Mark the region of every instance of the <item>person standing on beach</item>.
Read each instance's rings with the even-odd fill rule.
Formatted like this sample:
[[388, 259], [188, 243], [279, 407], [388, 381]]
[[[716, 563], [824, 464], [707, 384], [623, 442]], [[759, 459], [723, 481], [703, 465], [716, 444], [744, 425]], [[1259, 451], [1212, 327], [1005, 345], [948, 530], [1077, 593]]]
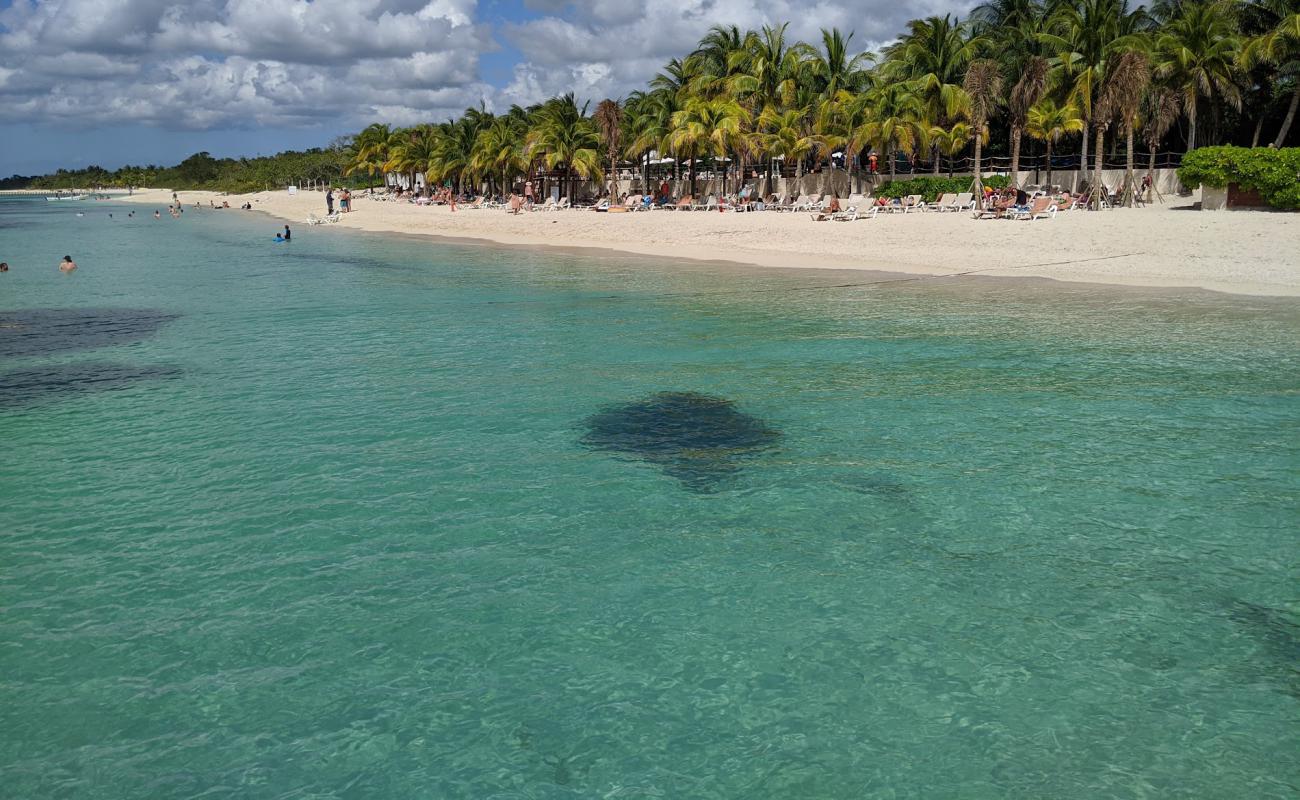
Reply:
[[524, 188], [524, 199], [528, 210], [531, 211], [534, 203], [534, 188], [531, 180], [526, 180]]
[[327, 215], [332, 215], [334, 212], [334, 195], [333, 195], [332, 187], [327, 190], [325, 198], [327, 206]]

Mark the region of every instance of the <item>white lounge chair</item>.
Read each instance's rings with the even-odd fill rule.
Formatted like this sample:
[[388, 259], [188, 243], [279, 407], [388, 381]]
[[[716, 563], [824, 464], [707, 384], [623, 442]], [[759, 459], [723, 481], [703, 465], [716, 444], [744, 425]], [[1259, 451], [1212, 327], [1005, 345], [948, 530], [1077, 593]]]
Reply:
[[937, 211], [942, 212], [953, 210], [953, 202], [957, 196], [955, 193], [943, 193], [938, 198], [931, 206]]

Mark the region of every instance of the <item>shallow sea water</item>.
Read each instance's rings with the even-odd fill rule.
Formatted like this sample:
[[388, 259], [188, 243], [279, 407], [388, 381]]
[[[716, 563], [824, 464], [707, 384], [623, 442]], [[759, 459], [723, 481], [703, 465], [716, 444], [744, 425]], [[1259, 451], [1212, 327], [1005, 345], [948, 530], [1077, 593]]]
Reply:
[[[0, 795], [17, 798], [1283, 798], [1300, 797], [1300, 302], [1194, 293], [964, 280], [874, 283], [870, 274], [747, 270], [446, 244], [295, 225], [292, 244], [269, 241], [282, 223], [242, 211], [188, 211], [177, 223], [142, 206], [1, 199], [0, 370]], [[65, 277], [54, 266], [68, 252], [82, 268]]]

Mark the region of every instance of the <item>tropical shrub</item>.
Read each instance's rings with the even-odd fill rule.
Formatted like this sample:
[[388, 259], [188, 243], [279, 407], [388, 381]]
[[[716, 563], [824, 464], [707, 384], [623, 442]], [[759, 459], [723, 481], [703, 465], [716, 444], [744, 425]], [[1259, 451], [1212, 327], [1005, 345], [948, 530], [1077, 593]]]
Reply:
[[[911, 195], [921, 195], [926, 202], [933, 202], [943, 193], [960, 193], [969, 191], [973, 179], [968, 176], [951, 178], [943, 177], [919, 177], [905, 180], [885, 182], [875, 193], [878, 197], [899, 198]], [[1009, 184], [1009, 177], [1002, 175], [991, 175], [983, 179], [983, 184], [996, 190], [1004, 188]]]
[[1204, 185], [1216, 188], [1224, 188], [1231, 184], [1257, 191], [1270, 206], [1281, 209], [1300, 210], [1300, 148], [1249, 148], [1229, 146], [1199, 148], [1188, 153], [1178, 170], [1179, 180], [1186, 186]]

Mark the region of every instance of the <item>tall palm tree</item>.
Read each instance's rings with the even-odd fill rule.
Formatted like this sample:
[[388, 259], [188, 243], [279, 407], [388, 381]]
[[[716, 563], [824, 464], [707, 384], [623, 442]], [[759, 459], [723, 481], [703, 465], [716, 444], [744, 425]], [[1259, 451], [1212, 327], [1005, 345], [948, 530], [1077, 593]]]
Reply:
[[973, 127], [974, 149], [974, 181], [972, 187], [982, 203], [983, 192], [982, 179], [982, 143], [987, 137], [988, 122], [1002, 101], [1002, 91], [1003, 83], [1000, 65], [991, 59], [976, 59], [968, 66], [963, 86], [965, 92], [969, 99], [969, 109], [968, 114]]
[[1153, 180], [1156, 167], [1157, 149], [1166, 134], [1177, 120], [1180, 112], [1179, 95], [1166, 87], [1152, 85], [1148, 90], [1143, 100], [1141, 112], [1143, 137], [1149, 149], [1149, 158], [1148, 175]]
[[[1094, 106], [1106, 81], [1106, 68], [1114, 54], [1143, 46], [1140, 34], [1151, 25], [1144, 8], [1130, 9], [1127, 0], [1078, 0], [1057, 4], [1049, 23], [1050, 30], [1038, 38], [1053, 51], [1051, 78], [1058, 84], [1070, 88], [1070, 103], [1076, 106], [1087, 130], [1091, 128], [1094, 116]], [[1085, 134], [1082, 140], [1080, 167], [1081, 173], [1087, 169], [1088, 138]]]
[[[1112, 118], [1118, 121], [1120, 130], [1126, 137], [1126, 167], [1122, 198], [1123, 204], [1131, 208], [1137, 198], [1137, 188], [1134, 183], [1134, 135], [1141, 103], [1150, 82], [1151, 73], [1149, 60], [1146, 54], [1138, 51], [1127, 51], [1115, 57], [1115, 63], [1108, 68], [1109, 78], [1099, 102], [1100, 115], [1104, 118]], [[1101, 182], [1101, 160], [1099, 152], [1094, 179], [1098, 187]]]
[[617, 197], [615, 183], [617, 171], [617, 159], [622, 143], [622, 111], [617, 101], [610, 99], [606, 99], [598, 103], [594, 116], [595, 123], [600, 132], [602, 140], [606, 146], [609, 162], [608, 178], [609, 182], [609, 197]]
[[1187, 147], [1189, 151], [1196, 147], [1199, 99], [1204, 96], [1208, 101], [1221, 100], [1236, 108], [1241, 106], [1241, 91], [1236, 82], [1241, 41], [1236, 35], [1234, 8], [1227, 1], [1213, 2], [1186, 2], [1179, 4], [1177, 15], [1163, 26], [1155, 41], [1156, 75], [1182, 93], [1183, 106], [1188, 118], [1189, 129]]
[[885, 56], [884, 73], [891, 79], [911, 82], [924, 107], [925, 116], [933, 125], [944, 126], [964, 115], [969, 99], [963, 87], [966, 70], [985, 42], [981, 37], [967, 37], [965, 27], [950, 15], [910, 21], [907, 31], [900, 40], [884, 49]]
[[534, 123], [528, 135], [526, 148], [531, 157], [539, 157], [550, 171], [563, 166], [564, 172], [563, 184], [565, 196], [572, 197], [574, 175], [589, 179], [600, 177], [600, 137], [595, 125], [576, 104], [572, 93], [546, 102], [534, 115]]
[[1086, 126], [1078, 108], [1071, 104], [1059, 105], [1050, 98], [1045, 98], [1031, 108], [1027, 116], [1026, 133], [1033, 138], [1044, 142], [1046, 146], [1047, 176], [1047, 183], [1051, 185], [1052, 169], [1051, 157], [1053, 144], [1066, 134], [1085, 132]]
[[1275, 148], [1281, 147], [1284, 143], [1300, 107], [1300, 0], [1254, 0], [1252, 11], [1264, 17], [1267, 31], [1249, 42], [1243, 50], [1243, 63], [1248, 66], [1260, 63], [1265, 63], [1278, 67], [1278, 77], [1290, 77], [1293, 87], [1288, 108], [1273, 144]]
[[822, 51], [810, 50], [806, 58], [806, 74], [816, 92], [823, 98], [834, 98], [842, 91], [855, 92], [864, 88], [868, 66], [875, 56], [869, 52], [851, 53], [850, 46], [854, 33], [850, 32], [846, 37], [838, 28], [821, 29]]
[[1011, 181], [1014, 186], [1019, 187], [1019, 169], [1022, 139], [1030, 109], [1042, 99], [1046, 93], [1048, 85], [1047, 80], [1049, 66], [1047, 60], [1040, 56], [1033, 56], [1026, 61], [1017, 81], [1012, 88], [1009, 98], [1011, 149]]

